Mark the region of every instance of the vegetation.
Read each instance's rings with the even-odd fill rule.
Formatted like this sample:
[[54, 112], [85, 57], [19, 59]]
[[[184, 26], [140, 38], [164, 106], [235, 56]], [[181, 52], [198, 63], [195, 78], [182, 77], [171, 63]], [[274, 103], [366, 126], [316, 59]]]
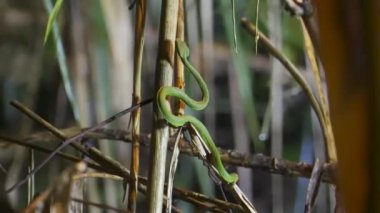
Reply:
[[[376, 42], [375, 12], [366, 7], [350, 19], [343, 19], [337, 3], [287, 0], [281, 1], [251, 0], [247, 1], [223, 0], [214, 1], [180, 0], [147, 1], [99, 0], [42, 0], [38, 1], [7, 0], [0, 2], [0, 76], [2, 99], [0, 125], [2, 185], [4, 190], [0, 210], [38, 212], [49, 209], [59, 212], [204, 212], [323, 212], [342, 211], [355, 212], [376, 211], [380, 208], [376, 201], [380, 191], [376, 179], [378, 173], [376, 152], [378, 135], [376, 129], [378, 111], [377, 56]], [[192, 100], [207, 100], [209, 92], [210, 98], [207, 108], [198, 112], [191, 109], [205, 108], [207, 103]], [[357, 0], [350, 0], [348, 5], [354, 5]], [[352, 29], [362, 29], [361, 34]], [[185, 104], [182, 100], [191, 97]]]

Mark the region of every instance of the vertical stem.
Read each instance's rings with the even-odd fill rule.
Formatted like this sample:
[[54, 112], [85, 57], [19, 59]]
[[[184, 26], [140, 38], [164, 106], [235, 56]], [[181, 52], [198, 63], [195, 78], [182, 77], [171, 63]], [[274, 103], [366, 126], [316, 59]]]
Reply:
[[[148, 180], [148, 204], [149, 212], [154, 213], [152, 212], [162, 213], [163, 193], [165, 177], [165, 167], [169, 134], [169, 129], [160, 112], [156, 104], [154, 104], [154, 118], [153, 123], [154, 127], [151, 142], [150, 166]], [[163, 86], [170, 86], [172, 83], [173, 68], [175, 47], [175, 40], [177, 23], [178, 9], [179, 2], [176, 0], [163, 0], [161, 14], [160, 26], [159, 49], [156, 67], [155, 84], [155, 93], [157, 93], [158, 89]]]
[[[176, 72], [175, 73], [175, 86], [181, 89], [184, 89], [185, 83], [184, 67], [182, 62], [179, 56], [175, 55]], [[184, 13], [184, 9], [183, 0], [179, 0], [178, 19], [177, 23], [177, 27], [176, 38], [182, 40], [186, 39], [185, 38], [185, 30]], [[174, 106], [175, 114], [182, 115], [184, 114], [185, 106], [184, 102], [180, 100], [179, 100], [175, 102], [175, 108]]]
[[[282, 75], [282, 70], [283, 68], [281, 63], [273, 57], [271, 57], [271, 66], [272, 70], [271, 87], [270, 95], [271, 101], [271, 112], [272, 114], [271, 119], [271, 155], [274, 157], [281, 158], [283, 150], [283, 139], [282, 141], [283, 133], [283, 108]], [[281, 3], [278, 1], [270, 1], [268, 11], [268, 26], [269, 28], [270, 40], [278, 50], [282, 51], [282, 36], [281, 13]], [[283, 177], [276, 175], [272, 175], [272, 203], [273, 201], [272, 210], [274, 213], [278, 213], [283, 212], [284, 207], [283, 186]]]
[[326, 135], [327, 135], [325, 143], [328, 156], [328, 160], [332, 162], [337, 162], [337, 155], [336, 151], [334, 135], [333, 134], [331, 122], [330, 115], [327, 102], [327, 97], [326, 97], [321, 78], [322, 73], [320, 68], [318, 67], [317, 60], [315, 53], [316, 50], [312, 42], [311, 35], [306, 26], [304, 20], [300, 20], [303, 31], [304, 40], [306, 52], [308, 58], [310, 63], [311, 69], [315, 79], [317, 87], [319, 101], [321, 106], [321, 110], [324, 117], [324, 124], [326, 127]]
[[[318, 158], [318, 148], [322, 146], [326, 152], [328, 161], [337, 163], [337, 156], [334, 135], [332, 130], [332, 126], [330, 116], [328, 105], [327, 93], [327, 89], [326, 85], [322, 83], [321, 77], [325, 75], [322, 63], [318, 64], [318, 59], [316, 55], [319, 51], [315, 37], [316, 33], [313, 29], [312, 21], [311, 17], [302, 17], [302, 19], [299, 19], [303, 31], [304, 43], [306, 55], [309, 61], [309, 69], [311, 69], [317, 88], [318, 93], [317, 93], [321, 107], [321, 110], [324, 117], [324, 124], [326, 131], [326, 137], [324, 143], [315, 143], [315, 153]], [[330, 197], [331, 203], [334, 203], [333, 199], [335, 194], [335, 190], [329, 190], [330, 194], [324, 197]], [[322, 159], [326, 159], [325, 155]], [[319, 142], [322, 140], [316, 140]]]
[[[141, 70], [143, 54], [144, 38], [145, 17], [146, 11], [146, 0], [138, 0], [137, 3], [136, 10], [135, 33], [134, 65], [133, 90], [133, 105], [139, 103], [141, 99]], [[128, 203], [128, 212], [136, 212], [136, 206], [138, 181], [139, 163], [139, 151], [140, 143], [139, 145], [140, 136], [139, 138], [140, 130], [140, 108], [132, 112], [132, 150], [131, 173], [131, 178], [129, 190]]]

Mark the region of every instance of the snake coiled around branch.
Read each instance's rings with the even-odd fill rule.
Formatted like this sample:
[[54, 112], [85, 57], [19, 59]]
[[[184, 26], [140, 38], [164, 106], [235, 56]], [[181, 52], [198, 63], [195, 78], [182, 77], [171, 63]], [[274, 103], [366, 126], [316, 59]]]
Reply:
[[186, 105], [195, 110], [202, 110], [207, 107], [209, 100], [209, 93], [207, 85], [200, 74], [191, 64], [188, 59], [189, 55], [189, 49], [185, 42], [177, 40], [176, 43], [176, 50], [182, 61], [186, 70], [192, 74], [200, 87], [202, 94], [202, 99], [198, 101], [191, 98], [182, 90], [176, 87], [168, 86], [161, 87], [158, 92], [156, 98], [158, 107], [166, 121], [174, 127], [180, 127], [189, 124], [197, 131], [202, 140], [210, 151], [210, 164], [215, 167], [221, 179], [228, 184], [235, 184], [238, 180], [238, 176], [234, 173], [231, 174], [227, 172], [221, 160], [220, 154], [207, 129], [197, 118], [187, 115], [176, 116], [171, 111], [169, 102], [167, 100], [168, 97], [173, 97], [182, 100]]

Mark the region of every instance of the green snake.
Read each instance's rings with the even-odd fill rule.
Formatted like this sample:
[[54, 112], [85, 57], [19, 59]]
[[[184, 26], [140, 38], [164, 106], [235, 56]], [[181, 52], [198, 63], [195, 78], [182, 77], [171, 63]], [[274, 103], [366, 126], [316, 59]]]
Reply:
[[203, 110], [208, 105], [209, 99], [209, 92], [206, 84], [200, 74], [191, 64], [188, 59], [189, 55], [189, 49], [185, 42], [177, 40], [176, 43], [176, 50], [182, 61], [186, 70], [192, 74], [200, 87], [202, 94], [202, 100], [198, 101], [191, 98], [182, 90], [176, 87], [168, 86], [161, 87], [158, 92], [156, 98], [158, 107], [162, 114], [164, 119], [170, 124], [175, 127], [180, 127], [189, 124], [193, 126], [198, 133], [202, 140], [210, 151], [210, 162], [217, 170], [221, 179], [228, 184], [232, 184], [237, 182], [238, 178], [237, 174], [233, 173], [233, 174], [228, 173], [222, 163], [220, 154], [207, 129], [197, 118], [188, 115], [176, 116], [171, 112], [170, 105], [167, 100], [168, 97], [174, 97], [183, 101], [186, 105], [195, 110]]

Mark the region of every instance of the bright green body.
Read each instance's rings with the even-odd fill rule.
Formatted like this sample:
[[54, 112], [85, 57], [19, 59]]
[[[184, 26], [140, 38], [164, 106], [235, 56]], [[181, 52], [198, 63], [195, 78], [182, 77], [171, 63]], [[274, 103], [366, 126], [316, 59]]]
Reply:
[[195, 110], [202, 110], [208, 105], [209, 99], [209, 94], [207, 86], [200, 74], [190, 63], [187, 58], [189, 57], [189, 50], [187, 46], [184, 42], [176, 40], [176, 49], [181, 59], [184, 64], [186, 70], [190, 72], [194, 77], [199, 85], [202, 92], [202, 100], [198, 101], [191, 98], [183, 91], [175, 87], [168, 86], [160, 88], [157, 94], [157, 104], [164, 117], [167, 122], [176, 127], [184, 126], [186, 124], [191, 124], [195, 128], [202, 140], [210, 151], [211, 152], [211, 156], [210, 160], [212, 165], [216, 168], [219, 174], [223, 181], [227, 183], [236, 183], [238, 179], [237, 174], [229, 174], [225, 169], [223, 165], [221, 160], [219, 151], [215, 145], [206, 127], [199, 120], [192, 116], [187, 115], [179, 116], [172, 114], [169, 103], [166, 101], [168, 97], [173, 97], [177, 98], [181, 100], [187, 105], [191, 108]]

